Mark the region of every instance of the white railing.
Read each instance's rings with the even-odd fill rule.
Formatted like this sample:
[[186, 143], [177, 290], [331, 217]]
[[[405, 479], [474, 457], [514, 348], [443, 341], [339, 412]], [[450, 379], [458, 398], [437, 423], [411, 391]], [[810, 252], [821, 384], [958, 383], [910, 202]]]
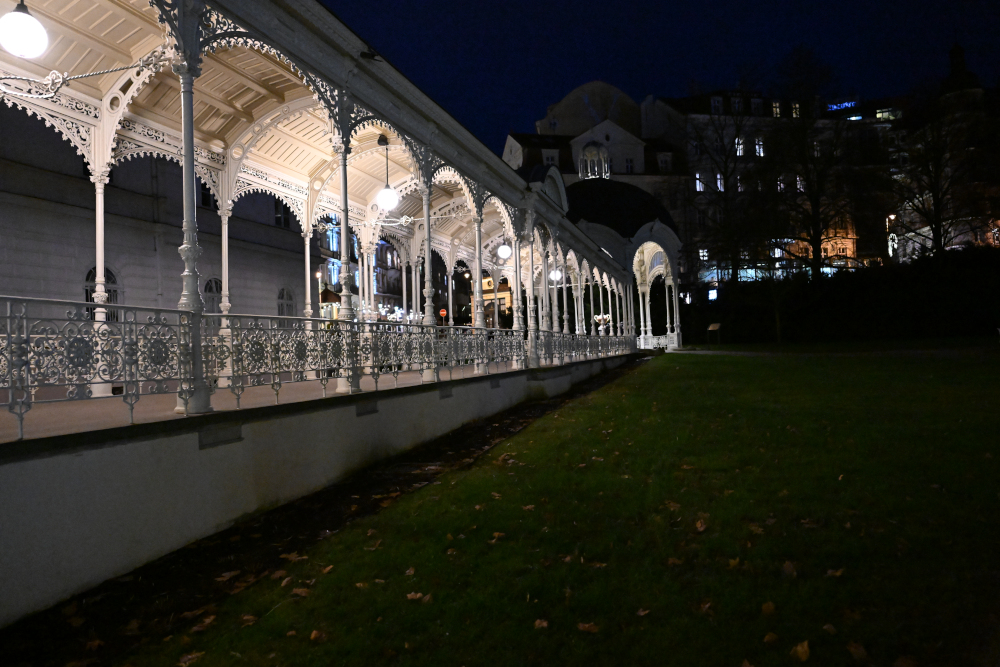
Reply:
[[674, 333], [670, 333], [660, 336], [641, 336], [636, 339], [635, 342], [638, 349], [674, 349], [678, 347], [678, 334]]
[[186, 311], [0, 296], [0, 400], [18, 420], [19, 437], [23, 437], [23, 421], [33, 404], [120, 395], [131, 413], [142, 394], [177, 394], [184, 408], [196, 391], [231, 391], [238, 405], [247, 388], [270, 385], [276, 397], [284, 384], [317, 381], [326, 395], [328, 383], [334, 379], [339, 391], [359, 391], [361, 378], [372, 378], [376, 391], [390, 376], [395, 387], [402, 372], [420, 372], [422, 380], [454, 377], [455, 370], [474, 366], [476, 373], [497, 373], [533, 365], [527, 354], [533, 345], [540, 365], [558, 365], [586, 359], [626, 354], [635, 349], [635, 338], [622, 336], [593, 336], [462, 327], [442, 327], [386, 322], [347, 322], [322, 319], [242, 315], [203, 315]]

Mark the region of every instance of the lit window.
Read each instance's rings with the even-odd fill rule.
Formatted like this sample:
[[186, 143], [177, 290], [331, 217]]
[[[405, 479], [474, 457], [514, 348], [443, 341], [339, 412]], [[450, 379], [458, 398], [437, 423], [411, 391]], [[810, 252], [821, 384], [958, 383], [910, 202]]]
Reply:
[[784, 178], [779, 177], [778, 181], [777, 182], [777, 188], [778, 192], [784, 192], [785, 188]]
[[784, 251], [780, 248], [774, 248], [772, 253], [773, 257], [777, 259], [782, 257]]
[[739, 175], [736, 176], [737, 185], [737, 189], [740, 193], [744, 191], [744, 182], [743, 178]]
[[773, 117], [778, 118], [781, 116], [780, 108], [780, 104], [777, 100], [772, 103], [772, 109]]
[[702, 180], [700, 172], [695, 174], [696, 180], [696, 191], [700, 192], [704, 192], [704, 183]]
[[798, 102], [792, 102], [792, 118], [796, 118], [800, 117], [800, 106]]
[[699, 259], [702, 261], [707, 261], [709, 257], [708, 250], [706, 249], [699, 249], [698, 254], [699, 252]]
[[846, 120], [853, 121], [857, 121], [862, 119], [862, 116], [858, 115], [856, 116], [849, 116]]
[[763, 139], [759, 137], [755, 139], [755, 149], [757, 157], [764, 157], [765, 154], [764, 149], [764, 144]]
[[797, 190], [800, 192], [804, 192], [805, 188], [805, 185], [804, 180], [801, 175], [796, 177], [797, 185]]
[[708, 300], [713, 301], [717, 300], [718, 294], [718, 293], [717, 289], [711, 289], [709, 290], [708, 291]]
[[814, 156], [816, 157], [820, 157], [821, 153], [820, 145], [818, 141], [814, 142]]
[[751, 99], [751, 110], [753, 115], [758, 115], [758, 116], [762, 114], [762, 99]]
[[723, 175], [721, 174], [717, 174], [716, 183], [717, 190], [721, 192], [725, 190], [725, 184]]
[[712, 97], [711, 101], [711, 105], [712, 113], [716, 115], [722, 114], [722, 97]]
[[630, 174], [634, 172], [634, 164], [632, 158], [625, 158], [625, 173]]
[[743, 141], [742, 137], [735, 137], [735, 150], [736, 156], [741, 157], [744, 155], [744, 148]]

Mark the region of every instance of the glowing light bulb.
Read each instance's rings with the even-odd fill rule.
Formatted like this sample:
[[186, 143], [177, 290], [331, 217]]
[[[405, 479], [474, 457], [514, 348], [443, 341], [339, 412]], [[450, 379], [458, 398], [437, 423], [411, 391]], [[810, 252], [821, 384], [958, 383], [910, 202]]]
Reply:
[[497, 254], [500, 258], [505, 260], [509, 258], [512, 254], [512, 249], [505, 243], [497, 247]]
[[551, 280], [556, 281], [560, 280], [562, 276], [561, 270], [555, 269], [550, 272], [549, 276]]
[[376, 198], [376, 202], [382, 210], [389, 211], [394, 210], [399, 202], [399, 197], [394, 188], [387, 184], [386, 187], [379, 191]]
[[14, 9], [0, 19], [0, 45], [14, 56], [22, 58], [36, 58], [44, 53], [48, 45], [48, 39], [46, 31], [39, 21], [30, 14], [23, 0]]

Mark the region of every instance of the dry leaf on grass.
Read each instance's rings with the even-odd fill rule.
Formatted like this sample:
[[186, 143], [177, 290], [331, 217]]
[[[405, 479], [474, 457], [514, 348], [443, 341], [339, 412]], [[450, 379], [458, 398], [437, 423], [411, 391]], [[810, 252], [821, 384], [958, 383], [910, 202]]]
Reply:
[[313, 630], [310, 635], [310, 640], [315, 641], [321, 641], [325, 640], [326, 636], [324, 632], [317, 630]]
[[699, 604], [699, 609], [700, 613], [704, 614], [709, 613], [712, 604], [711, 600], [706, 600]]
[[534, 623], [535, 630], [536, 629], [548, 628], [548, 621], [543, 619], [537, 619]]
[[835, 626], [832, 626], [834, 625], [828, 623], [823, 626], [822, 629], [831, 635], [835, 635], [837, 631], [836, 630]]
[[275, 580], [279, 579], [283, 577], [288, 573], [284, 570], [276, 570], [271, 576], [271, 580]]
[[233, 571], [224, 573], [215, 579], [215, 580], [220, 582], [224, 582], [231, 578], [240, 574], [240, 571]]
[[196, 653], [187, 654], [180, 657], [178, 665], [181, 667], [185, 667], [189, 665], [197, 660], [204, 655], [204, 652], [194, 652]]
[[797, 577], [797, 572], [794, 564], [790, 561], [786, 561], [782, 567], [782, 571], [785, 576], [793, 578]]
[[536, 505], [524, 505], [526, 506], [522, 506], [522, 509], [527, 511], [531, 511], [534, 510], [535, 506]]
[[191, 632], [201, 632], [207, 629], [208, 626], [215, 620], [216, 616], [208, 616], [203, 618], [199, 624], [192, 628]]
[[287, 585], [291, 582], [293, 578], [291, 577], [287, 577], [281, 582], [280, 586], [283, 587]]
[[252, 625], [256, 622], [257, 618], [251, 615], [243, 615], [241, 618], [241, 627], [248, 627]]
[[415, 567], [411, 567], [406, 570], [405, 575], [411, 576], [415, 574]]
[[666, 501], [666, 506], [672, 511], [677, 511], [681, 509], [681, 505], [675, 502], [670, 501]]
[[325, 574], [329, 573], [333, 568], [333, 565], [329, 565], [321, 570], [322, 573]]
[[457, 551], [457, 550], [453, 548], [449, 548], [446, 552], [447, 555], [452, 555], [458, 552]]
[[756, 523], [751, 523], [749, 526], [750, 530], [755, 534], [764, 534], [764, 530]]
[[371, 551], [378, 549], [380, 544], [382, 540], [380, 539], [375, 542], [371, 547], [364, 547], [364, 550]]
[[409, 600], [417, 600], [422, 598], [423, 594], [419, 592], [412, 592], [408, 594], [407, 593], [406, 598]]
[[845, 572], [845, 567], [840, 569], [836, 570], [831, 569], [827, 571], [826, 576], [829, 577], [839, 577]]
[[577, 623], [578, 630], [590, 633], [598, 633], [599, 629], [597, 625], [593, 623]]
[[495, 492], [491, 492], [491, 496], [495, 499], [501, 499], [501, 495]]
[[641, 617], [647, 615], [650, 611], [651, 610], [645, 609], [640, 609], [637, 611], [637, 615]]
[[729, 565], [728, 569], [734, 569], [738, 567], [740, 563], [740, 558], [738, 557], [735, 559], [729, 559]]
[[603, 568], [607, 566], [607, 563], [593, 562], [589, 564], [589, 565], [594, 568]]
[[364, 582], [359, 582], [355, 584], [356, 587], [360, 589], [367, 588], [368, 584]]
[[707, 526], [703, 520], [699, 519], [696, 523], [695, 526], [698, 532], [703, 532], [706, 530]]
[[775, 611], [775, 607], [774, 603], [769, 601], [762, 605], [762, 614], [767, 615], [772, 615]]
[[306, 556], [300, 556], [295, 552], [287, 554], [283, 554], [278, 557], [289, 560], [291, 562], [295, 562], [309, 558]]
[[428, 603], [432, 602], [432, 594], [427, 594], [421, 598], [421, 602], [424, 603]]
[[667, 563], [668, 561], [668, 566], [680, 565], [684, 563], [683, 559], [678, 559], [673, 557], [669, 557]]
[[500, 532], [494, 532], [493, 535], [493, 539], [488, 541], [489, 544], [496, 544], [497, 542], [500, 538], [505, 536], [505, 534]]
[[203, 607], [193, 611], [185, 612], [180, 614], [180, 618], [185, 619], [189, 619], [194, 618], [202, 614], [207, 609]]
[[366, 535], [370, 537], [376, 533], [377, 533], [377, 530], [373, 528], [372, 528], [367, 531]]
[[291, 637], [297, 636], [297, 632], [293, 630], [286, 633], [286, 636]]
[[310, 593], [309, 589], [303, 588], [296, 588], [292, 590], [292, 594], [302, 597], [307, 597]]
[[747, 659], [745, 659], [742, 664], [741, 667], [753, 667], [753, 665], [751, 665]]
[[848, 651], [855, 660], [860, 661], [866, 660], [868, 656], [866, 649], [861, 645], [852, 641], [846, 647]]
[[790, 655], [802, 662], [807, 661], [810, 655], [809, 645], [808, 641], [803, 641], [803, 642], [794, 646], [790, 652]]
[[100, 646], [104, 645], [104, 642], [98, 639], [94, 640], [86, 643], [86, 650], [94, 651], [100, 648]]
[[778, 640], [778, 636], [772, 632], [768, 632], [765, 636], [763, 640], [765, 644], [772, 644]]

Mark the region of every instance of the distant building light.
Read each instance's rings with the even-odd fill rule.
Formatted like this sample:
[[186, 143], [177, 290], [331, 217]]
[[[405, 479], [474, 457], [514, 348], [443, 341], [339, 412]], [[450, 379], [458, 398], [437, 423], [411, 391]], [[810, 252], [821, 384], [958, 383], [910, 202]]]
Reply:
[[708, 299], [709, 301], [713, 301], [717, 300], [718, 294], [718, 293], [717, 289], [709, 289], [708, 292]]
[[828, 111], [834, 111], [848, 108], [852, 108], [856, 106], [857, 102], [855, 101], [845, 102], [836, 104], [832, 104], [828, 105]]
[[862, 116], [858, 115], [854, 116], [851, 116], [847, 118], [847, 120], [852, 121], [857, 121], [862, 119]]

